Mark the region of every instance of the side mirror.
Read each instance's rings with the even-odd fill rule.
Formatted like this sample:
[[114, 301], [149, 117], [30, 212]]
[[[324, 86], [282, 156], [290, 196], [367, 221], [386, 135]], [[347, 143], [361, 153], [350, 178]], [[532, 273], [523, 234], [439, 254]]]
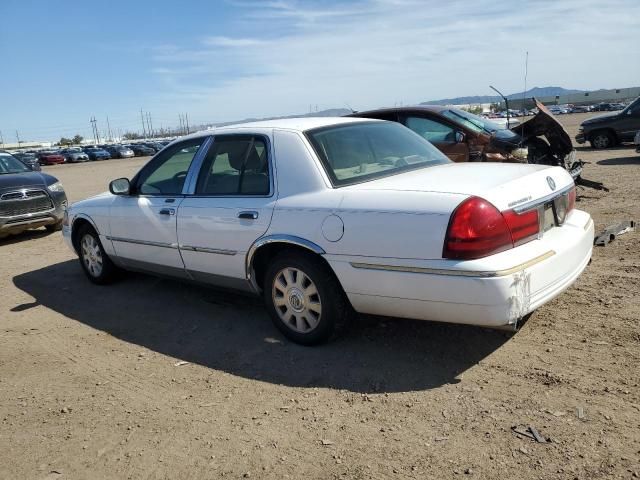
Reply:
[[455, 139], [456, 143], [461, 143], [465, 141], [465, 137], [466, 138], [464, 133], [460, 131], [456, 131], [455, 134]]
[[130, 181], [126, 178], [120, 178], [110, 182], [109, 186], [109, 190], [112, 194], [117, 195], [128, 195], [130, 192]]
[[42, 170], [40, 165], [37, 161], [29, 165], [29, 168], [33, 171], [40, 171]]

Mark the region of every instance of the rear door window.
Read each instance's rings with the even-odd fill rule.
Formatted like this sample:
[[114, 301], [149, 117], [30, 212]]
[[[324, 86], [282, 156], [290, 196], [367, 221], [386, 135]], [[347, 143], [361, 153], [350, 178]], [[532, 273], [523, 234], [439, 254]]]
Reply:
[[198, 178], [195, 195], [212, 196], [235, 196], [256, 195], [262, 196], [270, 194], [270, 183], [267, 144], [263, 138], [250, 135], [227, 135], [216, 137], [205, 158]]

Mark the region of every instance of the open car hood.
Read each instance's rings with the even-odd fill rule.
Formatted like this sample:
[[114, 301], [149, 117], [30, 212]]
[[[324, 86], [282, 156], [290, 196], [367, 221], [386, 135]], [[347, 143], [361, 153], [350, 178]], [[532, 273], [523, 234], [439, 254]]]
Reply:
[[570, 153], [573, 149], [572, 141], [568, 133], [560, 123], [556, 120], [551, 112], [540, 102], [534, 98], [534, 101], [539, 111], [535, 116], [519, 125], [511, 128], [512, 131], [519, 134], [526, 139], [541, 136], [546, 138], [554, 154], [562, 158]]

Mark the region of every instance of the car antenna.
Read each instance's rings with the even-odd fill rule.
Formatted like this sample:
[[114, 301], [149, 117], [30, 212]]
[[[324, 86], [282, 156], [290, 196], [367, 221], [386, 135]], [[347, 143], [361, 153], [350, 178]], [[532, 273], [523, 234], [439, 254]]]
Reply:
[[490, 85], [491, 90], [492, 89], [504, 100], [507, 112], [507, 129], [510, 129], [510, 116], [508, 100], [503, 94], [494, 87]]

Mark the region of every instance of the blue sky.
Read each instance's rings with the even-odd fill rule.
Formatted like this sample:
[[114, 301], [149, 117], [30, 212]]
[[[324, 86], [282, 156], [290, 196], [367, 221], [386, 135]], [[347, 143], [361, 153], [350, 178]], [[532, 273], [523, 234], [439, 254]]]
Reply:
[[467, 1], [393, 0], [315, 1], [302, 0], [152, 1], [111, 0], [107, 2], [0, 0], [0, 125], [5, 141], [14, 141], [17, 128], [23, 140], [52, 139], [79, 134], [91, 137], [89, 118], [95, 116], [102, 131], [108, 115], [112, 129], [141, 130], [140, 108], [152, 113], [154, 127], [178, 125], [178, 114], [188, 112], [191, 124], [306, 112], [312, 104], [320, 109], [348, 106], [361, 109], [471, 94], [491, 94], [489, 83], [508, 93], [522, 90], [525, 51], [529, 51], [528, 87], [551, 85], [584, 89], [624, 87], [640, 85], [640, 64], [635, 60], [640, 39], [640, 2], [636, 0], [552, 0], [521, 2], [515, 0]]

